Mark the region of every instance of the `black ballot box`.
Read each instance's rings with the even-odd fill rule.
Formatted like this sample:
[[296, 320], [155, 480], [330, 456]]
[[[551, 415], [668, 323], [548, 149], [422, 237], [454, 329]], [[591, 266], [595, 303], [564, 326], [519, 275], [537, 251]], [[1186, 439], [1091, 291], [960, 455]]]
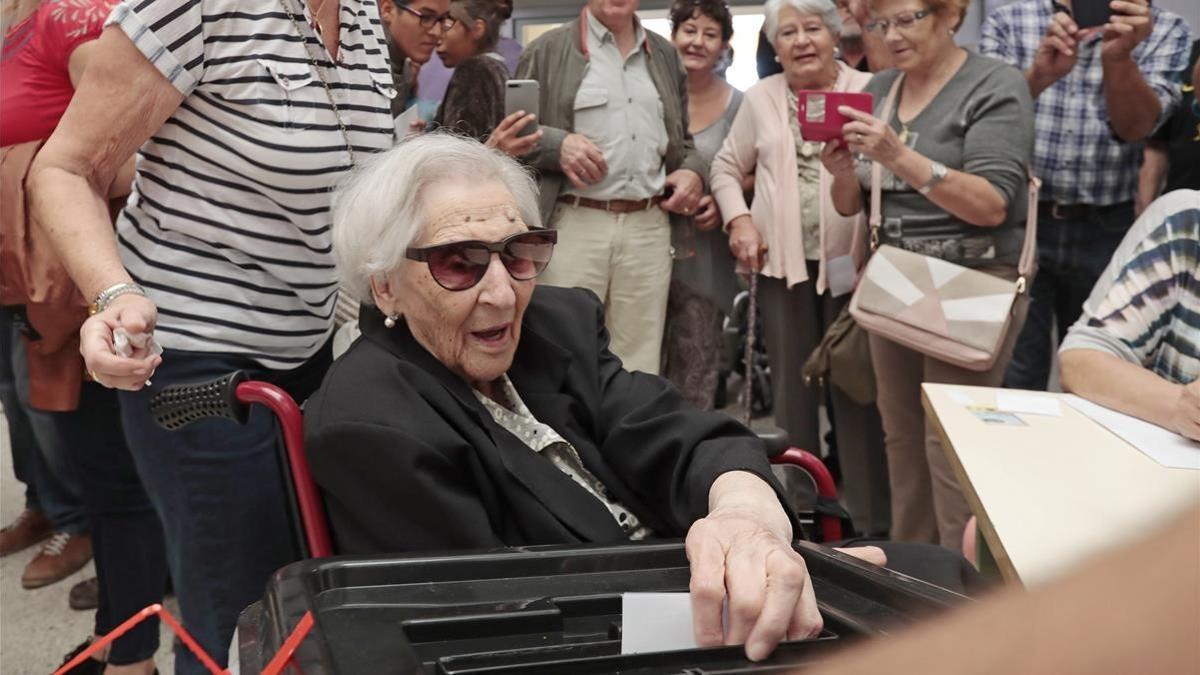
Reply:
[[548, 546], [436, 555], [340, 557], [301, 561], [283, 568], [272, 577], [263, 600], [244, 611], [239, 623], [239, 655], [242, 673], [257, 673], [275, 655], [306, 614], [311, 613], [313, 628], [300, 644], [286, 673], [374, 675], [642, 674], [775, 673], [799, 670], [858, 640], [887, 633], [966, 600], [963, 596], [806, 542], [795, 544], [808, 566], [826, 629], [819, 638], [782, 644], [770, 659], [756, 664], [745, 659], [742, 647], [723, 647], [621, 656], [621, 595], [630, 591], [687, 591], [690, 573], [682, 544], [678, 541], [606, 546]]

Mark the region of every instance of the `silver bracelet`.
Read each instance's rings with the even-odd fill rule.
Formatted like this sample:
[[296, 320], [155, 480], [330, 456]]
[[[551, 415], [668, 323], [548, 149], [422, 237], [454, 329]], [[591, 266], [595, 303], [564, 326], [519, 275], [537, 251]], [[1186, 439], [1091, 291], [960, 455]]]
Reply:
[[142, 287], [134, 283], [124, 282], [110, 287], [99, 293], [96, 299], [89, 307], [89, 316], [96, 314], [105, 310], [117, 296], [129, 294], [135, 294], [145, 297], [146, 293]]

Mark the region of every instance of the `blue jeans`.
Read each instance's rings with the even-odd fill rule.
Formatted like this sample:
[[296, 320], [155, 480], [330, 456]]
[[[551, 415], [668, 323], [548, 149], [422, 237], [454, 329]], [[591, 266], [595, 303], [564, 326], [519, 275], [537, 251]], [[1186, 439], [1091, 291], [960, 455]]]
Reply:
[[1052, 333], [1056, 328], [1059, 342], [1082, 313], [1082, 306], [1134, 220], [1132, 203], [1128, 203], [1101, 210], [1090, 221], [1053, 219], [1043, 213], [1039, 218], [1037, 238], [1039, 261], [1039, 269], [1030, 290], [1031, 303], [1025, 324], [1020, 334], [1003, 382], [1005, 387], [1034, 390], [1046, 390], [1057, 344], [1052, 344]]
[[[186, 628], [220, 665], [226, 666], [229, 645], [240, 612], [261, 597], [271, 573], [298, 558], [277, 448], [277, 424], [271, 411], [254, 405], [246, 425], [223, 419], [202, 420], [176, 431], [166, 431], [155, 423], [148, 407], [151, 397], [169, 385], [204, 382], [237, 370], [246, 370], [252, 378], [273, 381], [302, 402], [319, 384], [330, 361], [328, 344], [312, 361], [292, 371], [267, 371], [242, 356], [167, 350], [150, 386], [136, 392], [121, 392], [120, 403], [123, 424], [138, 471], [163, 524], [172, 579]], [[187, 649], [176, 652], [176, 674], [207, 674]]]
[[80, 497], [76, 473], [69, 459], [70, 447], [58, 442], [60, 421], [50, 413], [29, 408], [29, 381], [26, 358], [26, 348], [21, 338], [19, 314], [14, 308], [0, 308], [0, 398], [10, 429], [15, 474], [26, 486], [26, 507], [40, 510], [54, 526], [55, 530], [75, 534], [87, 533], [87, 518]]

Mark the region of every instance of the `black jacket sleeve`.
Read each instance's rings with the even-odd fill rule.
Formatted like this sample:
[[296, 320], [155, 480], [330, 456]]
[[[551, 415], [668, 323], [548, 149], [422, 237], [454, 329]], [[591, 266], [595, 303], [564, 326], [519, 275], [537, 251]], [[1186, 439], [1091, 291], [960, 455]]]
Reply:
[[469, 136], [483, 142], [504, 117], [504, 83], [506, 79], [502, 64], [486, 56], [478, 56], [466, 60], [458, 65], [448, 85], [435, 121], [438, 125]]

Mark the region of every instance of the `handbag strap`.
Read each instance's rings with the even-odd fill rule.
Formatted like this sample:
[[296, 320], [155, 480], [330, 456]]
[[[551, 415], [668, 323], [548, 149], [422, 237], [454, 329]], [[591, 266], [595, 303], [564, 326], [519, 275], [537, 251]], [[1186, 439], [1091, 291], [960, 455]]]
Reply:
[[[1025, 236], [1018, 264], [1018, 274], [1017, 289], [1018, 293], [1027, 293], [1029, 280], [1035, 271], [1038, 209], [1041, 181], [1033, 174], [1031, 166], [1028, 170], [1028, 192], [1027, 215], [1025, 226]], [[882, 222], [881, 209], [881, 163], [872, 161], [869, 224], [871, 251], [877, 250], [879, 244], [879, 230]], [[905, 75], [900, 72], [890, 89], [884, 104], [881, 119], [884, 125], [889, 124], [895, 101]]]
[[[873, 161], [871, 172], [869, 228], [870, 248], [873, 252], [879, 245], [879, 230], [881, 226], [881, 166], [879, 162]], [[881, 120], [885, 126], [889, 124], [894, 103], [904, 78], [904, 73], [899, 73], [891, 88], [884, 102]]]

